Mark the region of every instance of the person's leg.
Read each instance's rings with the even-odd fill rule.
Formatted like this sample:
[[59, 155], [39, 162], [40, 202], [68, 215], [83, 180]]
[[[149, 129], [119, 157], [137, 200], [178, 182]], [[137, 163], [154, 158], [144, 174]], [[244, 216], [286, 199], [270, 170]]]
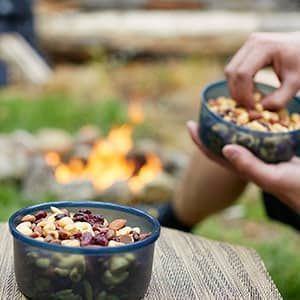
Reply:
[[221, 167], [207, 158], [201, 153], [197, 151], [192, 158], [189, 166], [176, 193], [172, 204], [168, 206], [168, 210], [160, 220], [163, 226], [171, 227], [180, 229], [187, 230], [200, 221], [212, 214], [227, 207], [234, 202], [243, 191], [247, 183], [242, 180], [233, 173]]

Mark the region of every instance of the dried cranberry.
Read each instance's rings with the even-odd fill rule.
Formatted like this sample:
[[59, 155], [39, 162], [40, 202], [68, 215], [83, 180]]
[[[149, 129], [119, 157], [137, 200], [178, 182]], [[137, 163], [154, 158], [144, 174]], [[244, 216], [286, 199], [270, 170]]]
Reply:
[[135, 232], [133, 232], [132, 237], [135, 242], [140, 240], [140, 236], [139, 233]]
[[92, 216], [94, 217], [93, 218], [97, 224], [98, 223], [103, 224], [104, 220], [104, 216], [97, 214]]
[[87, 220], [86, 223], [87, 221], [90, 225], [94, 225], [96, 223], [92, 215], [85, 215]]
[[151, 235], [151, 233], [141, 233], [140, 236], [140, 240], [144, 240], [145, 239]]
[[81, 222], [87, 222], [88, 220], [88, 216], [82, 213], [76, 213], [75, 215], [74, 213], [73, 220], [73, 221], [78, 222], [78, 221]]
[[56, 220], [59, 220], [67, 216], [66, 214], [57, 214], [55, 217]]
[[78, 212], [84, 214], [89, 214], [90, 216], [91, 212], [89, 209], [79, 209]]
[[104, 236], [106, 235], [98, 234], [94, 237], [94, 243], [101, 246], [107, 246], [108, 244], [108, 239]]
[[95, 224], [94, 226], [93, 224], [93, 230], [96, 231], [97, 231], [102, 234], [106, 234], [106, 232], [110, 229], [106, 228], [102, 228], [99, 224]]
[[81, 246], [87, 246], [91, 244], [92, 244], [93, 237], [91, 233], [89, 232], [84, 232], [81, 237], [80, 239], [81, 243]]
[[44, 218], [47, 216], [47, 212], [45, 211], [38, 211], [38, 212], [34, 214], [36, 215], [34, 215], [37, 221], [38, 220]]

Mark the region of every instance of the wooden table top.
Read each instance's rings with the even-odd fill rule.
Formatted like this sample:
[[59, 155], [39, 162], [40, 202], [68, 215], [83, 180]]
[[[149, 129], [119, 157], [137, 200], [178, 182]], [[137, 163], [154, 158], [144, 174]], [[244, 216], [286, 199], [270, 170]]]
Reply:
[[[269, 275], [261, 259], [254, 250], [232, 245], [226, 243], [208, 240], [197, 236], [166, 228], [162, 228], [161, 236], [156, 244], [152, 277], [145, 300], [204, 299], [282, 299], [277, 289]], [[18, 290], [14, 275], [13, 260], [13, 247], [12, 238], [9, 233], [7, 224], [0, 224], [0, 300], [15, 300], [26, 299]]]

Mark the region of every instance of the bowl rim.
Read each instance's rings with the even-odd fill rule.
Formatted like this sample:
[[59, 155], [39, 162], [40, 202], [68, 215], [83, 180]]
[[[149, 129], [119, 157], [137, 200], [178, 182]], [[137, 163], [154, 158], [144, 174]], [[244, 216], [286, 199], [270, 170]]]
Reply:
[[[9, 219], [9, 229], [14, 238], [30, 245], [30, 246], [52, 251], [77, 254], [91, 255], [129, 252], [145, 247], [155, 242], [158, 238], [160, 234], [160, 224], [158, 220], [147, 213], [139, 209], [125, 206], [113, 203], [106, 202], [84, 201], [56, 201], [54, 202], [47, 202], [23, 208], [15, 212]], [[120, 246], [112, 247], [70, 247], [57, 244], [52, 244], [36, 240], [20, 233], [16, 228], [14, 224], [16, 218], [32, 213], [35, 211], [50, 209], [51, 205], [60, 208], [80, 207], [89, 208], [100, 208], [121, 211], [141, 217], [147, 220], [153, 227], [151, 235], [144, 240], [133, 243]]]
[[[290, 134], [296, 134], [296, 133], [300, 134], [300, 129], [290, 130], [286, 132], [266, 132], [250, 129], [246, 127], [234, 124], [234, 123], [226, 120], [212, 111], [207, 104], [208, 99], [207, 94], [209, 91], [217, 86], [219, 86], [223, 85], [227, 86], [227, 80], [219, 80], [210, 83], [206, 85], [203, 89], [200, 94], [201, 99], [201, 103], [207, 110], [211, 115], [213, 117], [219, 121], [224, 123], [241, 131], [243, 131], [247, 133], [255, 133], [256, 135], [263, 136], [286, 136]], [[258, 82], [255, 82], [256, 87], [259, 89], [259, 87], [264, 87], [268, 88], [275, 89], [275, 87], [270, 85]], [[296, 96], [295, 95], [292, 99], [300, 104], [300, 97]]]

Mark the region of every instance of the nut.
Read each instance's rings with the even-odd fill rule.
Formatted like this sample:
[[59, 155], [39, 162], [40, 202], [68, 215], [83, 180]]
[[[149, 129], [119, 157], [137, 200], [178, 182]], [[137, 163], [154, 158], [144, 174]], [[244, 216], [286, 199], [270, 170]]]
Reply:
[[[19, 232], [32, 238], [46, 243], [59, 244], [71, 247], [105, 247], [110, 246], [115, 247], [139, 241], [146, 234], [141, 234], [140, 227], [134, 227], [126, 226], [127, 219], [115, 219], [110, 224], [104, 216], [98, 214], [94, 214], [88, 209], [79, 209], [77, 213], [71, 213], [64, 209], [58, 209], [55, 207], [51, 207], [51, 213], [42, 210], [34, 215], [27, 215], [22, 218], [23, 221], [15, 227]], [[85, 266], [81, 264], [77, 265], [78, 270], [85, 270]], [[72, 275], [73, 280], [77, 281], [76, 272], [74, 269]], [[53, 265], [62, 269], [61, 263]], [[241, 109], [238, 114], [245, 113]], [[61, 262], [61, 257], [57, 258]], [[65, 257], [63, 261], [68, 261]]]
[[128, 235], [132, 232], [132, 228], [128, 226], [126, 226], [117, 231], [116, 235], [118, 236], [121, 235]]
[[51, 205], [50, 209], [52, 213], [57, 214], [63, 214], [64, 212], [56, 207], [52, 206]]
[[61, 218], [62, 219], [56, 221], [56, 222], [59, 226], [64, 228], [66, 225], [73, 224], [74, 222], [71, 217], [67, 217], [68, 216]]
[[121, 242], [117, 242], [113, 240], [110, 240], [108, 244], [109, 247], [116, 247], [120, 246], [125, 245], [125, 244]]
[[29, 236], [31, 236], [33, 233], [32, 229], [29, 227], [31, 227], [31, 223], [29, 222], [23, 222], [19, 224], [16, 228], [18, 231], [24, 235]]
[[141, 229], [139, 227], [136, 227], [132, 228], [132, 231], [137, 233], [140, 234], [141, 233]]
[[255, 105], [255, 109], [247, 110], [237, 104], [234, 107], [232, 104], [233, 99], [222, 97], [220, 97], [215, 100], [210, 99], [208, 102], [208, 105], [212, 111], [220, 115], [226, 121], [230, 122], [247, 127], [251, 129], [259, 131], [282, 132], [286, 132], [290, 130], [300, 129], [300, 113], [294, 113], [290, 115], [286, 109], [276, 112], [265, 110], [260, 102], [261, 97], [256, 94], [254, 96], [256, 102]]
[[63, 230], [67, 232], [72, 235], [73, 235], [79, 232], [80, 231], [76, 228], [74, 223], [72, 223], [67, 225], [62, 229], [65, 229]]
[[35, 222], [36, 219], [34, 215], [29, 215], [31, 214], [27, 215], [24, 215], [26, 216], [22, 217], [21, 221], [24, 222]]
[[61, 241], [61, 245], [71, 247], [78, 247], [80, 246], [80, 242], [76, 239], [72, 239], [74, 240], [65, 240]]
[[253, 121], [249, 123], [245, 126], [253, 130], [262, 131], [266, 131], [266, 127], [263, 126], [260, 122], [256, 121]]
[[125, 226], [127, 222], [127, 220], [123, 219], [117, 219], [113, 221], [109, 224], [109, 228], [115, 230], [119, 230]]
[[91, 225], [87, 222], [75, 222], [74, 225], [76, 229], [82, 233], [88, 232], [92, 233], [93, 236], [94, 234], [94, 233]]

